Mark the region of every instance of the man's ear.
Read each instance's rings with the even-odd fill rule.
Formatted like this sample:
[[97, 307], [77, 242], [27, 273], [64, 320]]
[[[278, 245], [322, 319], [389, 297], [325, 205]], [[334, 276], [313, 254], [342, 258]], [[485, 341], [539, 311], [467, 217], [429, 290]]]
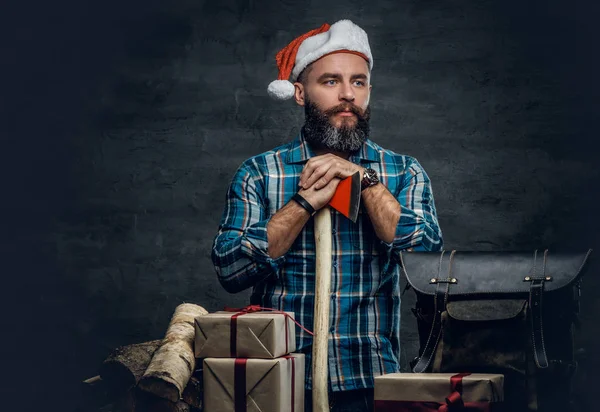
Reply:
[[294, 95], [295, 100], [298, 105], [303, 106], [305, 105], [305, 95], [304, 86], [303, 84], [299, 82], [295, 82], [294, 85], [295, 90]]

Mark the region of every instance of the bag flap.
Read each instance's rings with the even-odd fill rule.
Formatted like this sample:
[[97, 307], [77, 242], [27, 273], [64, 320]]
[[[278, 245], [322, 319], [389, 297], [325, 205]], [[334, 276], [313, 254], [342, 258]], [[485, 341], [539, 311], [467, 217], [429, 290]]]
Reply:
[[461, 300], [449, 302], [446, 307], [449, 316], [457, 320], [468, 321], [486, 321], [510, 319], [515, 317], [523, 311], [528, 301], [524, 299], [495, 299], [493, 300]]
[[451, 252], [408, 252], [404, 251], [399, 253], [402, 268], [409, 284], [419, 292], [433, 296], [439, 283], [431, 283], [432, 279], [456, 279], [449, 287], [450, 295], [488, 294], [501, 293], [529, 293], [530, 282], [525, 280], [526, 277], [549, 277], [544, 286], [544, 291], [553, 291], [571, 284], [579, 278], [592, 250], [582, 253], [547, 253], [544, 269], [544, 252], [537, 253], [534, 272], [534, 252], [497, 252], [455, 251], [450, 272], [449, 264]]

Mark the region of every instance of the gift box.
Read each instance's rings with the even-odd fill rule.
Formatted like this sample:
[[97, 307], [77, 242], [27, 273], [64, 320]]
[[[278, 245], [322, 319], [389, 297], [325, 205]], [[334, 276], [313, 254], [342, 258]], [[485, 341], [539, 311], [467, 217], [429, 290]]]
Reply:
[[469, 411], [494, 412], [502, 410], [504, 395], [504, 376], [500, 374], [458, 373], [393, 373], [374, 377], [374, 412], [394, 412], [415, 411], [419, 412], [440, 411]]
[[204, 412], [304, 412], [305, 359], [304, 354], [293, 353], [286, 356], [274, 359], [222, 358], [205, 358], [203, 364]]
[[243, 312], [220, 311], [195, 318], [195, 336], [194, 349], [196, 358], [218, 357], [241, 358], [276, 358], [295, 351], [296, 347], [295, 323], [292, 312], [267, 311]]

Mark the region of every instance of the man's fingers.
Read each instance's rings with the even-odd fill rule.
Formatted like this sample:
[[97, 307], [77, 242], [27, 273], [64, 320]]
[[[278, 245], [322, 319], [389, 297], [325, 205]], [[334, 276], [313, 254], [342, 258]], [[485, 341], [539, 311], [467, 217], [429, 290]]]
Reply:
[[320, 189], [326, 186], [330, 181], [336, 177], [337, 177], [337, 173], [335, 169], [334, 168], [330, 168], [323, 176], [314, 183], [315, 189]]
[[305, 177], [302, 186], [305, 190], [310, 187], [317, 181], [326, 175], [331, 169], [331, 164], [326, 163], [318, 166], [313, 170], [311, 174]]
[[299, 186], [305, 189], [316, 185], [315, 189], [321, 189], [330, 181], [335, 177], [342, 178], [342, 179], [352, 175], [356, 170], [357, 166], [334, 155], [330, 154], [317, 156], [310, 159], [305, 166], [300, 176]]
[[332, 159], [336, 158], [336, 156], [331, 154], [326, 154], [324, 155], [316, 156], [310, 159], [306, 164], [301, 174], [300, 179], [299, 186], [307, 187], [305, 184], [306, 182], [317, 169], [331, 162]]
[[306, 188], [305, 184], [308, 178], [310, 177], [317, 166], [313, 160], [311, 159], [304, 167], [302, 172], [301, 173], [300, 177], [299, 186]]
[[[319, 190], [318, 191], [319, 193], [323, 192], [326, 196], [328, 200], [332, 197], [336, 190], [341, 180], [341, 179], [337, 178], [333, 178], [325, 185]], [[317, 190], [316, 188], [313, 189]]]
[[313, 186], [306, 190], [302, 188], [299, 193], [312, 204], [315, 209], [319, 209], [328, 203], [333, 196], [335, 192], [340, 181], [340, 179], [334, 178], [325, 186], [322, 189], [318, 190]]
[[329, 181], [328, 186], [332, 185], [335, 189], [338, 186], [342, 179], [336, 178], [333, 179]]

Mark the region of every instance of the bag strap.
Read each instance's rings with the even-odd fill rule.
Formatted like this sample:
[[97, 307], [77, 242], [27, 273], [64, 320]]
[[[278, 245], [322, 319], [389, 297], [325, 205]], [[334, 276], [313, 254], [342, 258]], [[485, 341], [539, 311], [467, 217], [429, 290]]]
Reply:
[[545, 275], [548, 250], [545, 250], [544, 255], [542, 277], [536, 277], [536, 272], [537, 250], [534, 253], [533, 275], [525, 277], [524, 281], [530, 282], [529, 306], [531, 313], [532, 340], [534, 351], [534, 359], [538, 368], [548, 368], [548, 360], [545, 348], [543, 329], [542, 302], [544, 287], [544, 283], [553, 279], [549, 276]]
[[412, 370], [415, 373], [422, 373], [427, 369], [432, 360], [440, 338], [442, 329], [441, 318], [442, 313], [446, 310], [446, 306], [449, 292], [449, 286], [451, 283], [451, 274], [453, 258], [456, 251], [453, 250], [450, 256], [448, 274], [447, 279], [441, 279], [441, 271], [442, 263], [445, 251], [442, 251], [438, 267], [438, 278], [432, 278], [430, 283], [436, 283], [436, 288], [434, 298], [434, 317], [429, 335], [424, 349], [416, 364]]

